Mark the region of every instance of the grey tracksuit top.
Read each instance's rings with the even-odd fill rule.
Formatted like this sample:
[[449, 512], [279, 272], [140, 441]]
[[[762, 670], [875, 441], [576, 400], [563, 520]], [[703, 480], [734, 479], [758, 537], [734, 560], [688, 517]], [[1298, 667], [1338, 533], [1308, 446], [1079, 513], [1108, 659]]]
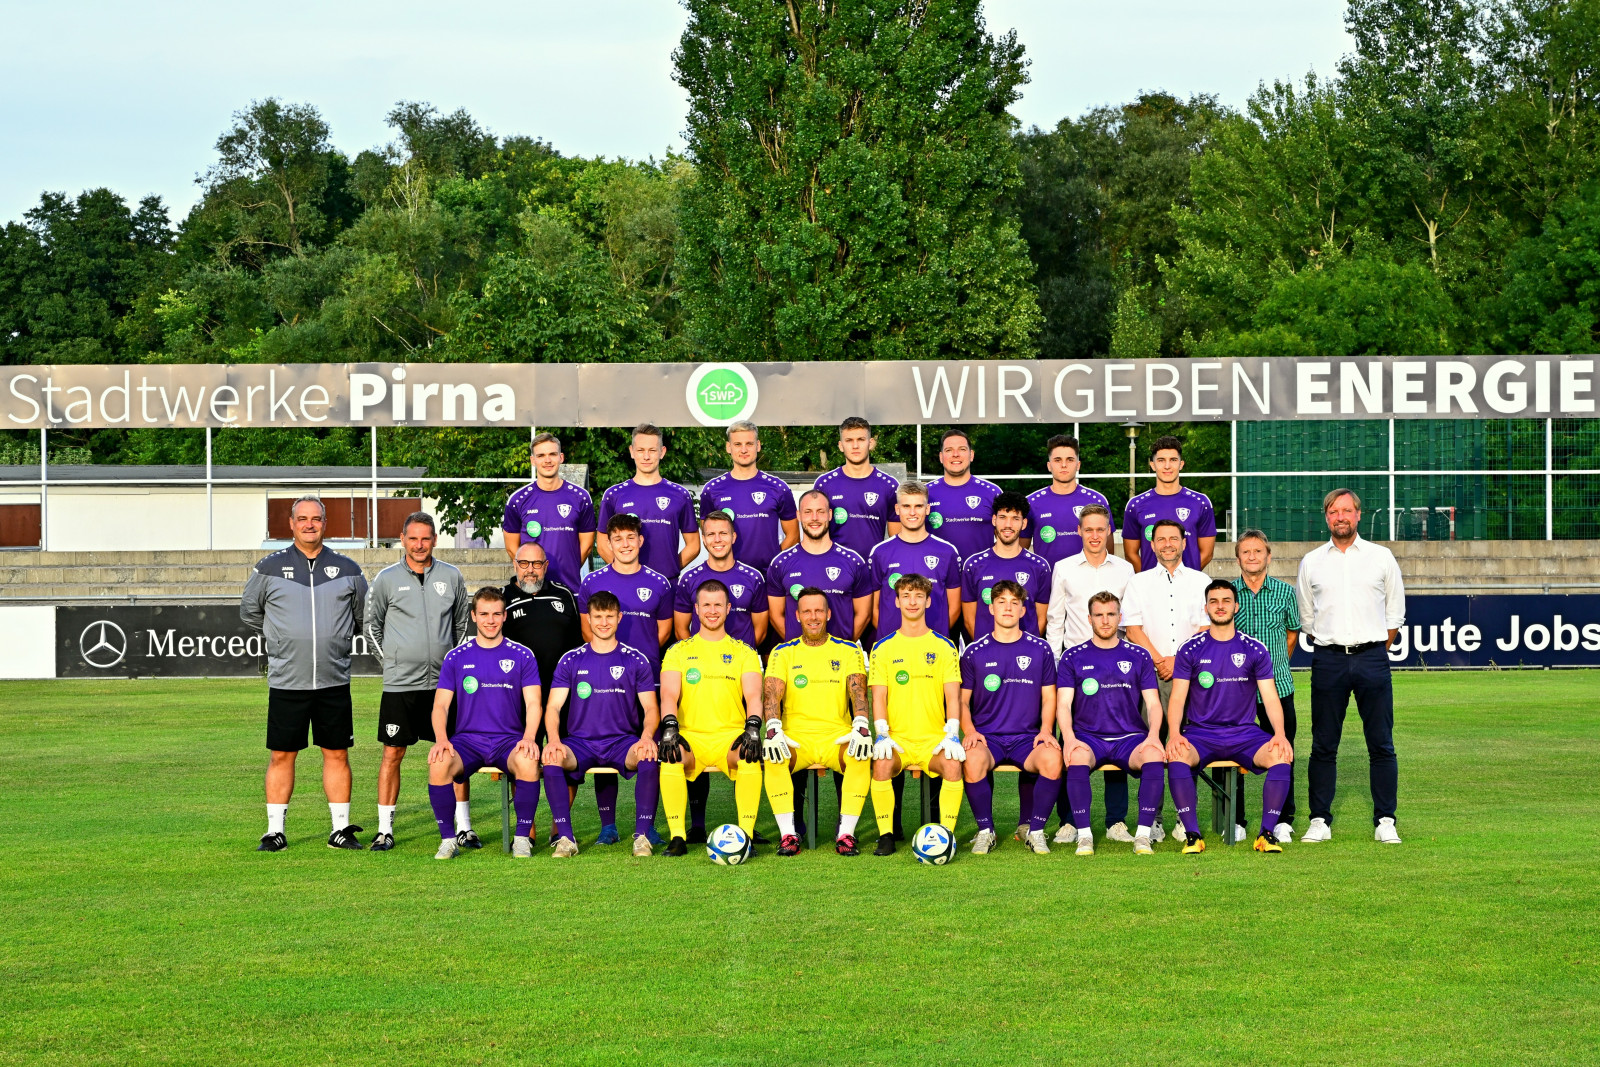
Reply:
[[461, 572], [453, 565], [434, 559], [420, 579], [406, 559], [385, 568], [376, 575], [366, 596], [365, 633], [382, 666], [384, 692], [434, 690], [443, 656], [466, 637], [471, 599]]
[[359, 631], [368, 585], [357, 562], [325, 546], [313, 560], [292, 545], [262, 558], [248, 579], [241, 598], [240, 617], [246, 626], [263, 633], [268, 657], [268, 681], [271, 688], [294, 690], [321, 689], [349, 684], [353, 636]]

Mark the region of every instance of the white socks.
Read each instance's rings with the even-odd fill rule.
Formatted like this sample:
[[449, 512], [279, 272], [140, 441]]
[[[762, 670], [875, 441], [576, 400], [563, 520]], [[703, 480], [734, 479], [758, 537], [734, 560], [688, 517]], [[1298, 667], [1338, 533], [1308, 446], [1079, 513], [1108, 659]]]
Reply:
[[1152, 831], [1150, 825], [1139, 825], [1136, 830], [1136, 839], [1149, 839]]
[[793, 812], [786, 813], [774, 813], [774, 817], [781, 835], [794, 835], [796, 832]]
[[332, 831], [337, 832], [346, 828], [350, 823], [349, 813], [350, 809], [350, 802], [334, 803], [330, 802], [329, 807], [332, 823]]
[[457, 801], [455, 805], [455, 827], [458, 833], [471, 830], [470, 801]]
[[394, 816], [396, 809], [396, 805], [381, 805], [377, 806], [378, 816], [378, 832], [392, 834]]
[[840, 823], [839, 832], [840, 836], [854, 835], [860, 816], [859, 814], [854, 815], [842, 814], [840, 818]]
[[275, 804], [267, 803], [267, 809], [268, 833], [283, 833], [285, 828], [285, 820], [288, 804]]

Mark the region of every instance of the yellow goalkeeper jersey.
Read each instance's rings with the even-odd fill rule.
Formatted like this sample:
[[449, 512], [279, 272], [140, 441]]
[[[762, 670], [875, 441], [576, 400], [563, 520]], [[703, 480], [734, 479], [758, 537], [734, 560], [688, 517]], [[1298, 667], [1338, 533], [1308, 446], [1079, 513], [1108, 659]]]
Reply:
[[869, 685], [887, 687], [886, 711], [891, 734], [898, 739], [939, 737], [943, 735], [946, 712], [944, 689], [946, 683], [960, 683], [959, 655], [950, 639], [931, 631], [919, 637], [907, 637], [898, 630], [879, 641], [872, 650]]
[[761, 674], [761, 661], [755, 650], [738, 640], [727, 636], [715, 641], [707, 641], [700, 633], [676, 643], [666, 651], [661, 672], [679, 672], [682, 676], [679, 717], [682, 730], [702, 734], [742, 729], [746, 718], [741, 678], [748, 673]]
[[800, 637], [781, 643], [771, 652], [765, 677], [784, 681], [783, 717], [786, 732], [796, 738], [817, 738], [825, 736], [830, 741], [849, 727], [852, 718], [846, 682], [851, 675], [865, 675], [866, 669], [863, 655], [857, 643], [828, 635], [822, 644], [812, 647]]

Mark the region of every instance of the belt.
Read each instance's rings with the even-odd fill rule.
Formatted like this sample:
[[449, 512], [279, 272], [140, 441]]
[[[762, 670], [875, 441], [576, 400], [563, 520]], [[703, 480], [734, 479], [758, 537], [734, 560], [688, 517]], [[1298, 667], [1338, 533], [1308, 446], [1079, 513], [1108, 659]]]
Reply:
[[1371, 649], [1386, 646], [1386, 641], [1371, 641], [1368, 642], [1350, 645], [1326, 644], [1320, 642], [1316, 644], [1316, 649], [1320, 651], [1325, 649], [1331, 653], [1340, 653], [1346, 655], [1355, 655]]

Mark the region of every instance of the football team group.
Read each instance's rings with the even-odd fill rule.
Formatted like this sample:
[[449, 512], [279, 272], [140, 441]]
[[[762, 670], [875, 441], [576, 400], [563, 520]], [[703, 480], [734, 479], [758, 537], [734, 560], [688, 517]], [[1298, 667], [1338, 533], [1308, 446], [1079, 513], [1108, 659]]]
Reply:
[[[282, 851], [297, 754], [313, 741], [322, 751], [333, 848], [391, 850], [404, 754], [427, 741], [428, 792], [444, 860], [482, 844], [471, 825], [468, 780], [485, 767], [513, 778], [514, 856], [533, 856], [541, 789], [551, 808], [553, 856], [578, 854], [571, 812], [578, 784], [592, 778], [602, 826], [597, 844], [615, 844], [619, 779], [635, 781], [634, 856], [680, 855], [707, 838], [705, 815], [712, 771], [732, 780], [738, 823], [752, 841], [763, 792], [778, 828], [777, 856], [797, 855], [806, 834], [796, 803], [829, 770], [839, 797], [835, 851], [858, 855], [858, 822], [870, 798], [877, 827], [876, 856], [897, 851], [907, 772], [924, 778], [933, 820], [953, 832], [964, 799], [977, 826], [972, 853], [995, 850], [994, 771], [1015, 769], [1020, 803], [1016, 838], [1035, 853], [1049, 853], [1048, 821], [1060, 812], [1054, 841], [1093, 854], [1091, 771], [1104, 772], [1105, 837], [1146, 856], [1166, 837], [1160, 814], [1170, 791], [1182, 853], [1203, 852], [1195, 774], [1215, 763], [1265, 775], [1255, 850], [1276, 854], [1293, 835], [1294, 683], [1288, 660], [1302, 631], [1316, 636], [1307, 842], [1330, 839], [1336, 751], [1347, 703], [1356, 695], [1371, 756], [1375, 839], [1397, 844], [1392, 709], [1384, 650], [1404, 616], [1403, 588], [1391, 553], [1359, 537], [1360, 499], [1348, 489], [1328, 493], [1324, 511], [1332, 539], [1303, 558], [1296, 586], [1267, 576], [1271, 547], [1258, 530], [1238, 536], [1239, 579], [1208, 578], [1217, 529], [1211, 501], [1181, 484], [1182, 446], [1173, 436], [1156, 439], [1149, 459], [1157, 484], [1126, 504], [1118, 555], [1107, 498], [1080, 483], [1078, 441], [1061, 435], [1047, 442], [1050, 484], [1025, 497], [975, 476], [969, 436], [951, 429], [940, 442], [941, 478], [901, 483], [873, 464], [871, 425], [851, 417], [839, 429], [844, 462], [802, 493], [758, 467], [759, 429], [739, 422], [726, 431], [731, 468], [694, 494], [659, 475], [666, 448], [661, 430], [645, 424], [632, 433], [633, 478], [605, 490], [597, 512], [587, 491], [563, 478], [561, 442], [545, 433], [533, 440], [534, 481], [509, 497], [502, 532], [515, 572], [510, 584], [469, 592], [458, 569], [434, 557], [436, 524], [422, 511], [405, 519], [402, 558], [367, 582], [358, 564], [323, 543], [325, 509], [313, 495], [292, 505], [293, 543], [259, 562], [242, 594], [242, 619], [265, 634], [269, 660], [267, 815], [260, 851]], [[353, 714], [349, 678], [353, 639], [361, 632], [382, 666], [377, 834], [364, 845], [350, 819]], [[1128, 776], [1138, 779], [1136, 828], [1128, 829]], [[1245, 841], [1242, 787], [1238, 823], [1222, 831]]]

